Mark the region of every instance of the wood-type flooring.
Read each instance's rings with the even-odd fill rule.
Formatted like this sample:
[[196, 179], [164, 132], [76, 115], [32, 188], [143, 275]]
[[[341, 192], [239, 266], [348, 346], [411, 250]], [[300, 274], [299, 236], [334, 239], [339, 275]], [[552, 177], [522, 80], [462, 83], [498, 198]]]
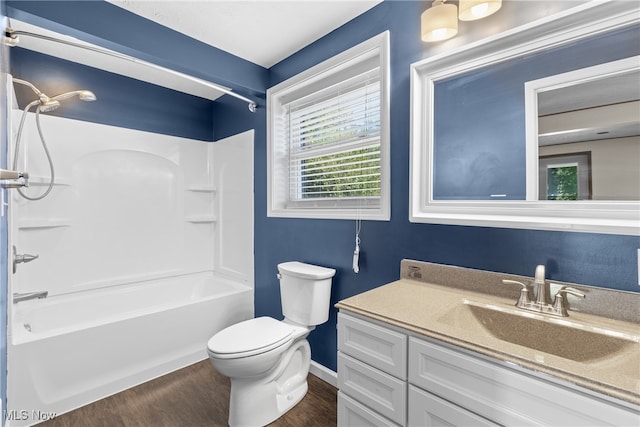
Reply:
[[[228, 416], [230, 385], [229, 379], [216, 372], [208, 359], [195, 364], [59, 416], [49, 421], [39, 424], [38, 427], [201, 427], [228, 426]], [[337, 422], [337, 413], [336, 409], [337, 391], [334, 387], [312, 375], [308, 375], [309, 391], [301, 402], [291, 410], [270, 425], [276, 427], [322, 427], [335, 426]]]

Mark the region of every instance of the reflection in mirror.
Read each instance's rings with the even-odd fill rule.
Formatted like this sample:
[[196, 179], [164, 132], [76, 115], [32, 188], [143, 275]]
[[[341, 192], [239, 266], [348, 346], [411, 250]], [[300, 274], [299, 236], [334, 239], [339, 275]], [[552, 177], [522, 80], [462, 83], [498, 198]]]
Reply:
[[633, 57], [628, 59], [599, 65], [527, 83], [527, 90], [533, 90], [537, 99], [537, 118], [538, 166], [538, 200], [640, 200], [640, 58]]

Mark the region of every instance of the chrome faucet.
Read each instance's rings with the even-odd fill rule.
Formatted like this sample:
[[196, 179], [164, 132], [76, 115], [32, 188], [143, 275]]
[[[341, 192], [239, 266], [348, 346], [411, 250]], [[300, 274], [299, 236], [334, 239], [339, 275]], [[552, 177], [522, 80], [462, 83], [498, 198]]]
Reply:
[[35, 291], [37, 292], [19, 293], [13, 293], [13, 303], [15, 304], [19, 302], [35, 299], [42, 299], [47, 297], [48, 295], [48, 291]]
[[551, 303], [550, 290], [550, 284], [545, 278], [545, 269], [544, 265], [537, 265], [533, 283], [536, 300], [532, 301], [529, 295], [529, 289], [526, 284], [518, 281], [504, 279], [501, 283], [508, 284], [516, 284], [522, 287], [521, 292], [516, 307], [531, 311], [545, 313], [557, 316], [567, 317], [568, 313], [564, 294], [570, 294], [581, 298], [585, 298], [584, 294], [575, 289], [564, 286], [556, 293], [553, 304]]

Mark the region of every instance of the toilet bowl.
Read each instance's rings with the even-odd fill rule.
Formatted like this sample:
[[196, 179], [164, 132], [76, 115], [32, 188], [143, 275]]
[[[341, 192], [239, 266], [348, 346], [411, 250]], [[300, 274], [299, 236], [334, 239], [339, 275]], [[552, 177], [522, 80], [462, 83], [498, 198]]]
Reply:
[[307, 392], [306, 380], [310, 362], [310, 349], [306, 337], [311, 329], [292, 325], [267, 317], [258, 317], [232, 326], [211, 338], [208, 343], [208, 351], [210, 359], [215, 369], [222, 374], [231, 378], [231, 393], [229, 419], [229, 426], [258, 426], [265, 425], [275, 420], [301, 400]]
[[307, 379], [311, 358], [310, 346], [306, 338], [316, 325], [325, 322], [328, 316], [331, 280], [336, 270], [297, 262], [278, 264], [284, 320], [279, 320], [269, 317], [258, 317], [235, 324], [217, 333], [207, 343], [208, 353], [212, 364], [217, 371], [231, 379], [229, 426], [262, 426], [274, 421], [298, 403], [307, 393]]

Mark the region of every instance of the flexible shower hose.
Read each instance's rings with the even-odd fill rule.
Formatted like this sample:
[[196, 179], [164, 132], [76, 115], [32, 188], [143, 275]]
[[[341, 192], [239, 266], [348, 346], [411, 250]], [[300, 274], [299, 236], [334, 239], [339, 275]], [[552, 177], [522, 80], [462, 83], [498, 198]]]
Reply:
[[[20, 188], [17, 188], [18, 193], [24, 198], [28, 200], [34, 201], [42, 199], [49, 194], [53, 187], [55, 178], [54, 165], [43, 134], [40, 123], [40, 106], [39, 104], [35, 111], [36, 117], [36, 123], [41, 142], [50, 167], [50, 181], [48, 187], [44, 193], [36, 197], [27, 196]], [[19, 126], [14, 151], [13, 170], [17, 170], [17, 166], [20, 148], [21, 139], [23, 128], [27, 113], [34, 105], [41, 103], [37, 99], [26, 106], [23, 112]]]

